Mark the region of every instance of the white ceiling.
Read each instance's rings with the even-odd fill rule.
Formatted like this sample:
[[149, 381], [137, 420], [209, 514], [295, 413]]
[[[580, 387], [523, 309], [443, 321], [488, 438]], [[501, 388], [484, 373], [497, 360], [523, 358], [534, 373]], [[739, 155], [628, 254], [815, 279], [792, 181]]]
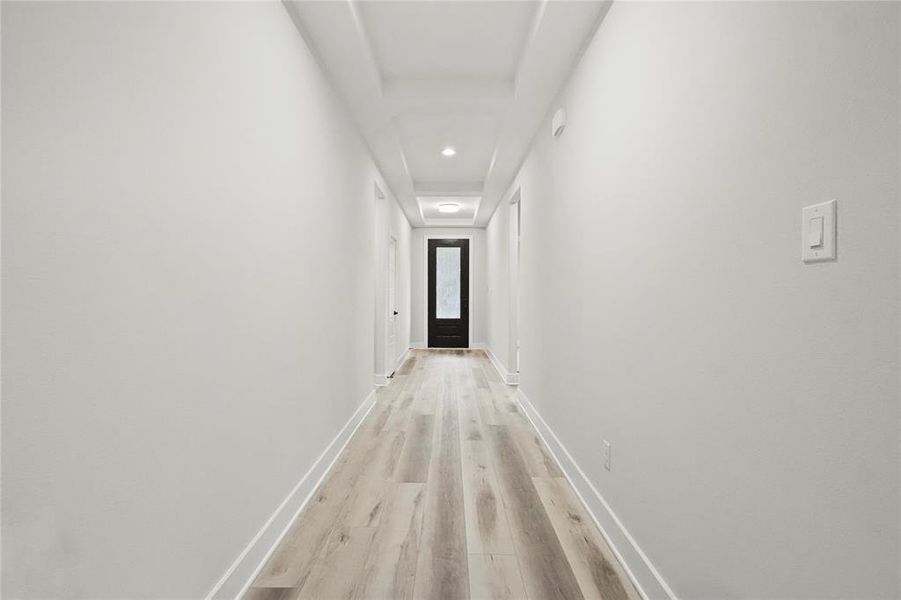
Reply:
[[[338, 0], [330, 2], [290, 0], [285, 4], [333, 85], [345, 99], [384, 176], [413, 226], [484, 226], [515, 175], [546, 112], [606, 12], [608, 1], [408, 1]], [[451, 214], [437, 213], [438, 201], [461, 203], [461, 211]], [[441, 150], [448, 145], [458, 151], [454, 157], [442, 157]]]

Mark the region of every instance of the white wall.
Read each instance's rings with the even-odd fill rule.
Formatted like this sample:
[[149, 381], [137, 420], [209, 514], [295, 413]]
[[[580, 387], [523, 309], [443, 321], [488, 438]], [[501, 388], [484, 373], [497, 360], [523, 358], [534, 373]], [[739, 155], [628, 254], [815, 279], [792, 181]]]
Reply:
[[484, 343], [485, 338], [486, 292], [486, 280], [485, 259], [486, 255], [485, 230], [480, 228], [414, 228], [412, 232], [411, 249], [411, 297], [412, 307], [411, 336], [412, 344], [416, 346], [427, 346], [427, 332], [425, 320], [427, 311], [426, 288], [427, 277], [426, 270], [426, 236], [471, 236], [470, 257], [472, 276], [470, 283], [472, 298], [470, 305], [470, 316], [472, 328], [471, 346]]
[[[545, 122], [511, 192], [523, 186], [521, 387], [675, 593], [681, 598], [894, 598], [899, 596], [899, 164], [899, 3], [614, 3], [574, 76], [554, 106], [568, 109], [568, 129], [554, 141]], [[800, 260], [800, 208], [833, 198], [838, 199], [839, 259], [835, 263], [805, 265]], [[490, 303], [490, 344], [503, 349], [504, 302]], [[489, 254], [504, 248], [506, 214], [500, 210], [487, 230]], [[502, 289], [503, 262], [488, 258], [492, 289]], [[602, 439], [612, 441], [612, 472], [602, 469]]]
[[280, 3], [4, 3], [2, 28], [3, 260], [3, 589], [7, 597], [203, 597], [372, 389], [374, 289], [374, 181], [381, 181], [366, 150]]

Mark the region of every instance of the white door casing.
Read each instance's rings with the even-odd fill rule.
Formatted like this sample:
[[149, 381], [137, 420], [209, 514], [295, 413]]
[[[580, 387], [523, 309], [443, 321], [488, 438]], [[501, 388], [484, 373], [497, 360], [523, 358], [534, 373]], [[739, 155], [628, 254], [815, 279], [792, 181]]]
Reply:
[[396, 340], [397, 308], [397, 240], [393, 235], [389, 237], [388, 246], [387, 283], [386, 324], [386, 374], [391, 375], [395, 369], [397, 358]]
[[508, 349], [511, 374], [517, 376], [520, 370], [520, 321], [519, 317], [520, 309], [520, 264], [521, 226], [521, 188], [512, 197], [509, 208], [509, 232], [510, 236], [508, 257], [509, 295], [509, 344]]

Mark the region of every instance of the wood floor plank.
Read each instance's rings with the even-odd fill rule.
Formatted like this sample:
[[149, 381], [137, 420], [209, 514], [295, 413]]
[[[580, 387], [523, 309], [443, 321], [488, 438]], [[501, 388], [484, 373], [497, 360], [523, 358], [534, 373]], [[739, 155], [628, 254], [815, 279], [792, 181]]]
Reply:
[[485, 379], [487, 379], [489, 384], [494, 383], [500, 383], [501, 379], [500, 375], [491, 363], [491, 360], [483, 349], [477, 352], [475, 357], [477, 365], [485, 375]]
[[352, 527], [374, 527], [378, 525], [388, 492], [387, 483], [393, 480], [395, 471], [400, 459], [406, 436], [405, 432], [391, 432], [383, 429], [374, 443], [369, 456], [369, 466], [358, 477], [355, 484], [348, 494], [343, 518], [340, 524]]
[[525, 462], [513, 437], [506, 426], [488, 426], [488, 433], [492, 451], [492, 461], [498, 472], [498, 481], [510, 518], [510, 525], [528, 598], [540, 599], [551, 598], [566, 600], [583, 598], [579, 585], [554, 529], [534, 486]]
[[639, 600], [640, 596], [631, 584], [608, 546], [565, 479], [561, 478], [550, 479], [536, 478], [533, 482], [559, 538], [585, 598], [595, 600]]
[[463, 350], [415, 350], [387, 386], [377, 392], [375, 405], [245, 595], [249, 600], [464, 600], [470, 597], [540, 600], [599, 598], [606, 600], [638, 600], [637, 594], [552, 458], [522, 411], [515, 411], [515, 389], [501, 383], [484, 352]]
[[380, 478], [370, 477], [361, 477], [352, 492], [348, 497], [346, 515], [341, 525], [349, 527], [362, 527], [369, 528], [377, 526], [383, 511], [388, 491], [388, 483]]
[[397, 374], [402, 375], [409, 375], [414, 369], [416, 365], [417, 361], [417, 357], [415, 354], [408, 357], [397, 371]]
[[364, 600], [403, 600], [413, 598], [413, 593], [422, 524], [425, 489], [425, 483], [394, 483], [383, 516], [375, 534], [359, 578], [354, 584], [353, 598]]
[[[420, 414], [424, 414], [435, 415], [437, 400], [441, 392], [441, 384], [439, 379], [435, 377], [423, 377], [412, 405], [412, 410]], [[433, 369], [438, 369], [438, 362], [430, 363]]]
[[409, 436], [405, 442], [397, 469], [397, 480], [401, 482], [427, 482], [431, 459], [434, 434], [434, 415], [418, 414], [412, 420], [412, 428]]
[[519, 414], [507, 413], [503, 420], [521, 452], [529, 473], [533, 477], [544, 477], [555, 478], [563, 475], [558, 465], [544, 446], [538, 434], [528, 421]]
[[384, 480], [393, 480], [398, 467], [404, 446], [405, 446], [407, 433], [404, 431], [390, 431], [386, 430], [381, 434], [387, 438], [387, 443], [382, 446], [380, 453], [374, 462], [373, 469], [376, 476]]
[[291, 600], [292, 596], [296, 595], [298, 590], [294, 588], [272, 588], [251, 586], [243, 596], [243, 600]]
[[497, 487], [494, 470], [489, 457], [487, 442], [463, 442], [462, 467], [467, 549], [470, 554], [504, 554], [511, 555], [515, 552], [509, 528], [506, 510]]
[[387, 385], [376, 388], [375, 398], [376, 396], [376, 402], [388, 405], [393, 404], [397, 397], [400, 393], [403, 386], [401, 382], [397, 382], [397, 385]]
[[487, 426], [500, 426], [506, 423], [504, 416], [497, 410], [490, 390], [477, 390], [476, 395], [478, 405], [483, 424]]
[[387, 420], [384, 429], [391, 431], [407, 431], [410, 419], [416, 414], [413, 410], [413, 404], [415, 400], [420, 383], [420, 377], [414, 375], [405, 383], [404, 388], [398, 395], [394, 403], [394, 410]]
[[480, 442], [485, 440], [482, 423], [482, 415], [479, 411], [479, 405], [474, 396], [470, 396], [461, 402], [460, 407], [460, 425], [464, 442]]
[[359, 439], [371, 444], [377, 443], [377, 439], [379, 435], [384, 429], [386, 423], [389, 419], [394, 409], [393, 405], [389, 403], [376, 403], [368, 418], [364, 423], [359, 432]]
[[337, 525], [352, 527], [375, 527], [379, 522], [384, 505], [386, 490], [386, 483], [392, 479], [406, 435], [404, 432], [385, 431], [384, 427], [371, 443], [369, 453], [366, 457], [367, 465], [358, 475], [353, 486], [348, 493], [340, 520]]
[[469, 559], [470, 581], [470, 594], [472, 600], [524, 600], [527, 596], [516, 556], [506, 555], [492, 555], [470, 555]]
[[491, 390], [496, 409], [501, 412], [518, 412], [515, 397], [515, 390], [511, 389], [511, 386], [498, 382], [489, 382], [489, 389]]
[[470, 389], [462, 392], [460, 398], [461, 438], [463, 442], [470, 441], [483, 441], [484, 437], [482, 419], [476, 392]]
[[469, 586], [462, 479], [461, 453], [459, 435], [458, 411], [454, 391], [446, 388], [440, 406], [440, 422], [435, 433], [435, 444], [427, 488], [421, 546], [416, 572], [414, 594], [417, 599], [456, 600], [467, 600], [469, 596]]
[[364, 562], [369, 553], [376, 530], [371, 528], [341, 526], [336, 528], [330, 537], [325, 551], [320, 557], [296, 598], [300, 600], [349, 599], [353, 597], [355, 583], [360, 580], [360, 575], [364, 567]]
[[476, 383], [477, 388], [482, 389], [489, 389], [488, 381], [484, 372], [480, 366], [471, 368], [472, 375]]

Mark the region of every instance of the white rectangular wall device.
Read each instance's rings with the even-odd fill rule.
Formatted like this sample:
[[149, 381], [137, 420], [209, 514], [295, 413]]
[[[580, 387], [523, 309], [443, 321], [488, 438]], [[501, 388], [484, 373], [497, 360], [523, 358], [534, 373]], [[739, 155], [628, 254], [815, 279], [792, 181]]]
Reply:
[[802, 208], [802, 259], [805, 263], [836, 260], [836, 200], [831, 200], [823, 203]]

